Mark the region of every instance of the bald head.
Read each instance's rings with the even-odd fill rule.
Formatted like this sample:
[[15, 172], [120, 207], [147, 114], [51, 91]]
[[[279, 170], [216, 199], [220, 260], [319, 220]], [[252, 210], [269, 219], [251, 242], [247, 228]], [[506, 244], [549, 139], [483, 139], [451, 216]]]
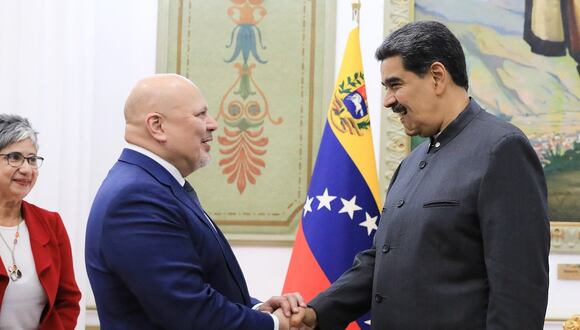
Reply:
[[156, 74], [140, 80], [132, 90], [127, 99], [125, 105], [124, 113], [126, 124], [125, 137], [126, 141], [147, 148], [153, 142], [147, 128], [147, 120], [153, 114], [158, 114], [164, 116], [170, 116], [177, 111], [192, 98], [201, 98], [199, 90], [195, 84], [185, 77], [175, 74]]
[[147, 113], [152, 112], [167, 113], [170, 109], [176, 105], [176, 97], [185, 90], [192, 89], [198, 90], [196, 86], [188, 79], [182, 76], [175, 74], [158, 74], [141, 79], [132, 90], [126, 101], [124, 111], [125, 119], [127, 124], [136, 125], [140, 123], [145, 117]]
[[195, 84], [185, 77], [175, 74], [158, 74], [143, 79], [137, 83], [131, 92], [126, 102], [124, 112], [126, 123], [125, 138], [127, 142], [144, 148], [154, 153], [176, 166], [184, 176], [205, 165], [209, 160], [209, 143], [212, 139], [211, 133], [217, 128], [217, 122], [208, 114], [206, 101]]

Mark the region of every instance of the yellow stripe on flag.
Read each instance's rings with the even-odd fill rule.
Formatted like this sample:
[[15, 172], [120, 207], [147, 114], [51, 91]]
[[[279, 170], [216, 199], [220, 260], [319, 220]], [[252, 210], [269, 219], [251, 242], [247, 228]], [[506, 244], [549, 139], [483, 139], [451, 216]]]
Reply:
[[328, 121], [332, 130], [363, 176], [372, 193], [378, 208], [380, 209], [380, 202], [378, 182], [369, 116], [368, 112], [361, 118], [357, 118], [350, 113], [345, 104], [347, 98], [352, 98], [350, 104], [360, 102], [360, 97], [353, 94], [363, 95], [365, 104], [367, 103], [359, 36], [359, 28], [357, 27], [350, 32], [342, 62], [333, 93], [328, 112]]

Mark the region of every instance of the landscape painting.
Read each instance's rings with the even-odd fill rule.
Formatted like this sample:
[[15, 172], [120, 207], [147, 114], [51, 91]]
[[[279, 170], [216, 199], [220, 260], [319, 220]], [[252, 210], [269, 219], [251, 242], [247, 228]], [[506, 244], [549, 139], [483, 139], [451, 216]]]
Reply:
[[415, 0], [415, 20], [437, 20], [447, 25], [459, 38], [464, 48], [470, 80], [470, 95], [489, 112], [517, 126], [526, 133], [542, 163], [548, 186], [549, 217], [551, 221], [580, 222], [580, 67], [578, 62], [580, 58], [580, 8], [573, 8], [575, 1], [472, 0], [452, 1], [430, 0]]

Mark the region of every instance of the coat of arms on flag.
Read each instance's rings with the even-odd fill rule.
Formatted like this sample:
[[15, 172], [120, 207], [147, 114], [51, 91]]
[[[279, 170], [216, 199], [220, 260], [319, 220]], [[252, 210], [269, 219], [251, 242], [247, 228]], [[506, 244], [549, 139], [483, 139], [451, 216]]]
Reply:
[[335, 129], [342, 133], [347, 133], [360, 136], [370, 132], [370, 121], [367, 108], [366, 97], [366, 91], [364, 83], [364, 73], [360, 72], [356, 72], [351, 76], [347, 76], [345, 81], [340, 83], [335, 91], [331, 105], [331, 110], [329, 113], [329, 119]]

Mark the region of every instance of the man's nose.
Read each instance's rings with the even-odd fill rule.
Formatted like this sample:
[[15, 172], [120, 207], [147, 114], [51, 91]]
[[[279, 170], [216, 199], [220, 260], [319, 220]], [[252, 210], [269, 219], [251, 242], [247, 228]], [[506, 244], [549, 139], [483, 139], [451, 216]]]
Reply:
[[383, 102], [384, 107], [386, 108], [390, 108], [397, 104], [397, 101], [392, 92], [388, 91], [386, 91]]
[[218, 126], [217, 122], [213, 116], [209, 115], [208, 114], [206, 125], [206, 129], [209, 131], [215, 131], [218, 127]]

